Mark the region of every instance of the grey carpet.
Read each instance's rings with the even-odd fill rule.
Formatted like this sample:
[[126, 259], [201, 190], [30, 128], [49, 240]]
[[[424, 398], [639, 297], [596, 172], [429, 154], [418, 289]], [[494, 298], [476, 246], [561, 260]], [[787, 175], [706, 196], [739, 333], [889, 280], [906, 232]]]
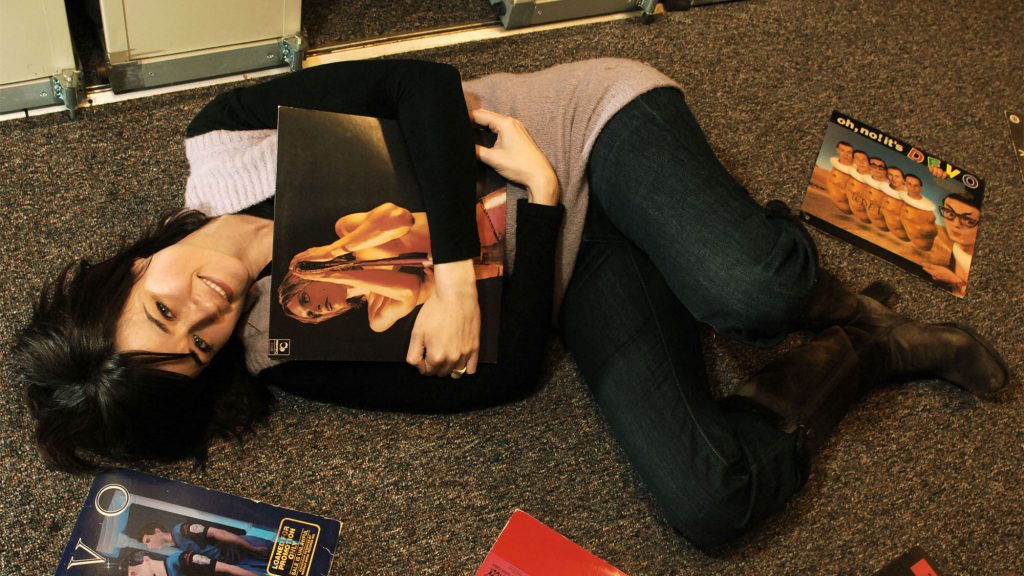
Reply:
[[[668, 529], [612, 439], [570, 360], [556, 344], [544, 388], [533, 397], [512, 405], [462, 415], [429, 417], [360, 412], [285, 397], [260, 434], [243, 446], [227, 442], [214, 447], [209, 466], [139, 464], [143, 470], [262, 500], [331, 516], [346, 522], [333, 574], [466, 574], [474, 571], [513, 509], [521, 507], [630, 574], [869, 574], [912, 545], [922, 545], [949, 574], [1023, 574], [1024, 537], [1024, 428], [1019, 391], [1002, 403], [981, 402], [939, 381], [925, 380], [893, 386], [869, 396], [845, 419], [815, 466], [809, 484], [787, 508], [734, 546], [706, 555]], [[971, 322], [1004, 352], [1019, 387], [1024, 323], [1023, 183], [1008, 144], [1004, 109], [1024, 110], [1024, 4], [988, 1], [846, 2], [748, 0], [670, 14], [649, 26], [627, 21], [521, 36], [416, 55], [457, 64], [468, 77], [499, 70], [528, 71], [552, 63], [598, 56], [632, 56], [649, 62], [684, 84], [689, 102], [724, 162], [761, 202], [775, 197], [799, 205], [831, 109], [837, 108], [974, 171], [988, 181], [985, 216], [968, 299], [958, 300], [860, 250], [816, 232], [825, 265], [854, 287], [880, 277], [900, 286], [900, 310], [925, 320]], [[57, 115], [0, 123], [3, 283], [0, 292], [0, 338], [6, 347], [29, 314], [29, 299], [42, 280], [72, 257], [104, 255], [153, 215], [179, 203], [187, 169], [180, 141], [185, 123], [217, 89], [205, 89], [87, 109], [76, 122]], [[0, 574], [50, 574], [66, 540], [91, 479], [45, 470], [33, 452], [29, 420], [4, 362], [0, 422], [2, 519]], [[707, 355], [716, 391], [728, 390], [773, 354], [709, 337]]]

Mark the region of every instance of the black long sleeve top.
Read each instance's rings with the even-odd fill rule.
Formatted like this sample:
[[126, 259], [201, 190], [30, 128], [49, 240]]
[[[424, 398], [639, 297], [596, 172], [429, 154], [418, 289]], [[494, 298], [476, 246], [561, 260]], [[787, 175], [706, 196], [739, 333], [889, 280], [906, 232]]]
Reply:
[[[236, 88], [213, 99], [191, 122], [185, 135], [193, 137], [215, 130], [250, 130], [276, 128], [278, 105], [398, 119], [412, 159], [428, 215], [435, 263], [465, 259], [480, 253], [475, 224], [475, 155], [471, 128], [457, 70], [447, 65], [418, 61], [369, 61], [336, 63], [312, 68], [250, 87]], [[520, 200], [517, 207], [516, 262], [514, 272], [505, 278], [497, 364], [479, 364], [477, 373], [457, 379], [421, 376], [415, 368], [407, 364], [291, 361], [264, 370], [258, 375], [262, 381], [298, 395], [363, 408], [424, 412], [455, 411], [485, 406], [524, 395], [537, 386], [546, 346], [553, 301], [554, 254], [563, 208], [539, 205]], [[244, 212], [272, 216], [271, 200]]]

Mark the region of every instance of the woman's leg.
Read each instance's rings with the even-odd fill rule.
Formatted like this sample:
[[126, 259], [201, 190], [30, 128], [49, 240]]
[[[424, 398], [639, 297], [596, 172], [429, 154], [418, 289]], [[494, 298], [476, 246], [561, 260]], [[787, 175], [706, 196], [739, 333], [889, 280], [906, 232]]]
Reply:
[[742, 411], [726, 411], [711, 397], [706, 378], [696, 321], [673, 293], [651, 260], [608, 222], [597, 206], [591, 205], [576, 269], [562, 306], [563, 337], [614, 434], [672, 526], [698, 546], [710, 547], [733, 539], [782, 506], [801, 485], [796, 435], [783, 433], [766, 416]]
[[769, 343], [794, 327], [801, 317], [816, 279], [817, 257], [813, 243], [795, 219], [773, 213], [758, 205], [717, 159], [677, 89], [660, 89], [645, 93], [618, 112], [603, 129], [594, 146], [589, 160], [591, 201], [599, 205], [618, 229], [652, 259], [677, 296], [698, 320], [712, 325], [719, 333], [748, 342]]

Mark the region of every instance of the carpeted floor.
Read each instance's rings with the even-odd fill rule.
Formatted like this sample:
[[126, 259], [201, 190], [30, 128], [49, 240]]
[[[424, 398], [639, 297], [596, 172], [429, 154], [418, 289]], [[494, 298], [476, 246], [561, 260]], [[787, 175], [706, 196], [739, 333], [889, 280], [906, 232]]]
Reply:
[[[851, 412], [816, 463], [809, 484], [786, 509], [735, 545], [707, 555], [669, 530], [611, 438], [571, 360], [555, 342], [546, 383], [538, 394], [512, 405], [454, 416], [417, 416], [362, 412], [283, 397], [275, 414], [248, 444], [216, 444], [209, 466], [138, 464], [139, 469], [256, 499], [338, 518], [345, 523], [333, 574], [466, 574], [474, 571], [513, 509], [520, 507], [630, 574], [870, 574], [912, 545], [921, 545], [947, 574], [1023, 574], [1024, 537], [1024, 430], [1020, 392], [999, 403], [981, 402], [944, 383], [923, 379], [874, 392]], [[1009, 146], [1004, 110], [1024, 111], [1024, 5], [989, 0], [897, 2], [745, 1], [667, 14], [650, 25], [621, 21], [441, 49], [414, 55], [457, 64], [467, 78], [494, 71], [527, 71], [558, 62], [601, 56], [627, 56], [647, 61], [683, 83], [690, 104], [723, 161], [759, 201], [777, 198], [799, 206], [831, 110], [838, 109], [979, 174], [986, 182], [985, 212], [967, 300], [959, 300], [858, 249], [814, 231], [824, 265], [855, 287], [880, 277], [900, 286], [900, 311], [930, 321], [969, 321], [1004, 353], [1019, 387], [1024, 323], [1024, 181]], [[140, 229], [149, 217], [179, 204], [188, 170], [180, 140], [188, 120], [220, 87], [88, 108], [74, 122], [59, 114], [0, 123], [0, 203], [4, 208], [0, 233], [5, 274], [0, 291], [0, 342], [9, 347], [41, 282], [71, 258], [101, 256]], [[51, 574], [91, 479], [46, 470], [34, 453], [30, 422], [5, 361], [0, 406], [1, 574]], [[728, 390], [774, 354], [709, 336], [707, 354], [716, 391]]]

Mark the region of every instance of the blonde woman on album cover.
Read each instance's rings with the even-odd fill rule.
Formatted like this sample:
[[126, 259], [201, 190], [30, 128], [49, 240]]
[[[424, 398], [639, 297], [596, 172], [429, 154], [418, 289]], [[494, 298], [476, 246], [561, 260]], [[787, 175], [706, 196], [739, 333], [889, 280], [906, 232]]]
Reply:
[[[294, 256], [278, 293], [278, 301], [289, 317], [304, 323], [319, 323], [345, 313], [354, 307], [365, 305], [370, 328], [376, 332], [383, 332], [429, 298], [433, 290], [434, 278], [427, 216], [425, 212], [413, 212], [389, 202], [368, 211], [344, 216], [336, 222], [335, 231], [340, 239], [329, 245], [312, 247]], [[500, 243], [505, 235], [505, 192], [503, 188], [480, 199], [476, 208], [477, 229], [481, 240], [481, 256], [473, 261], [476, 280], [501, 277], [503, 269]]]

